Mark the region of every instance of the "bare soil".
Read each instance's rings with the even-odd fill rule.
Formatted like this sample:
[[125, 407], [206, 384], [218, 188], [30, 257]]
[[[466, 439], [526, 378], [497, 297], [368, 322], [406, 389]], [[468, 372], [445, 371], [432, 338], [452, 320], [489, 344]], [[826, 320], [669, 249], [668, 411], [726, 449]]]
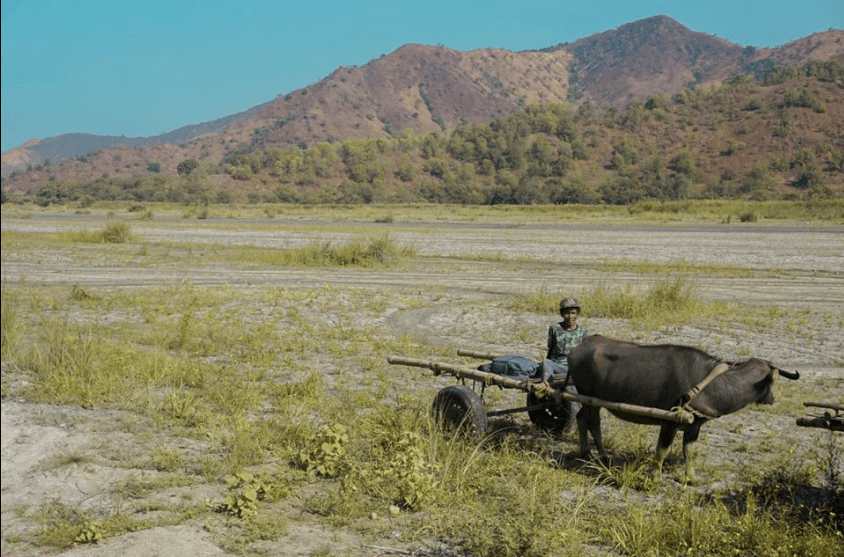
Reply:
[[[796, 390], [800, 399], [844, 403], [844, 228], [796, 224], [786, 226], [740, 225], [619, 225], [576, 224], [508, 226], [458, 223], [393, 223], [380, 226], [397, 243], [414, 246], [420, 256], [438, 257], [437, 264], [394, 270], [274, 268], [251, 268], [213, 263], [188, 267], [163, 266], [141, 271], [97, 253], [82, 262], [67, 259], [60, 250], [29, 253], [3, 250], [2, 275], [3, 284], [77, 285], [88, 288], [144, 288], [184, 280], [198, 285], [229, 284], [249, 288], [267, 285], [310, 288], [321, 284], [342, 288], [423, 292], [430, 303], [415, 309], [388, 308], [374, 326], [410, 334], [441, 346], [466, 347], [540, 357], [546, 328], [556, 316], [512, 313], [505, 303], [508, 297], [545, 288], [563, 295], [579, 295], [599, 284], [647, 285], [664, 277], [645, 274], [602, 270], [595, 262], [677, 262], [758, 270], [755, 276], [702, 275], [695, 280], [702, 298], [775, 308], [789, 316], [807, 316], [797, 327], [744, 330], [726, 315], [723, 328], [691, 324], [645, 333], [621, 321], [591, 318], [585, 306], [582, 322], [591, 332], [648, 342], [666, 342], [694, 345], [728, 359], [756, 355], [802, 375], [798, 382], [779, 381], [776, 391]], [[133, 450], [133, 434], [114, 429], [121, 417], [110, 411], [27, 403], [13, 396], [20, 377], [3, 361], [2, 440], [2, 557], [54, 554], [53, 550], [7, 541], [8, 535], [30, 533], [34, 525], [17, 511], [55, 500], [84, 508], [106, 507], [112, 486], [138, 471], [112, 467], [95, 455], [118, 439], [128, 452]], [[816, 459], [830, 436], [840, 451], [842, 438], [817, 429], [796, 427], [795, 420], [803, 410], [794, 404], [790, 413], [773, 412], [770, 407], [751, 407], [703, 426], [700, 452], [708, 462], [707, 489], [732, 478], [712, 471], [721, 467], [734, 470], [771, 458], [770, 452], [789, 446], [794, 458]], [[334, 555], [456, 555], [454, 551], [433, 542], [423, 547], [399, 539], [365, 540], [351, 532], [335, 530], [292, 506], [290, 535], [265, 548], [267, 555], [310, 556], [329, 544]], [[71, 557], [140, 556], [194, 557], [227, 555], [200, 525], [188, 524], [135, 532], [61, 553]], [[298, 223], [277, 220], [278, 229], [255, 234], [219, 229], [207, 221], [180, 232], [179, 240], [209, 244], [226, 243], [283, 248], [314, 240], [344, 241], [343, 232], [295, 228]], [[62, 231], [84, 226], [72, 214], [61, 218], [3, 219], [2, 231]], [[150, 243], [172, 237], [174, 227], [153, 222], [132, 229]], [[92, 454], [92, 460], [53, 470], [48, 464], [67, 454]], [[567, 454], [576, 451], [576, 434], [562, 437], [557, 450]], [[431, 382], [431, 397], [446, 384], [442, 378], [419, 379]], [[504, 393], [496, 403], [516, 402], [522, 395]], [[617, 427], [611, 419], [606, 420], [606, 440]], [[208, 485], [207, 497], [219, 496], [220, 486]], [[503, 262], [474, 259], [478, 255], [501, 258]], [[772, 430], [779, 443], [768, 443]], [[513, 263], [523, 256], [529, 263]]]

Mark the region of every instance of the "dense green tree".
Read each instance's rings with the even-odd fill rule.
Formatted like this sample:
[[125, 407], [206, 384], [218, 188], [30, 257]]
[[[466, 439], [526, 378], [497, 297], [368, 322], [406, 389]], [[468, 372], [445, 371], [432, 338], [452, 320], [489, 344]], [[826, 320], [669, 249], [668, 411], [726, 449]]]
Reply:
[[446, 142], [442, 134], [432, 133], [428, 133], [423, 136], [421, 140], [420, 154], [425, 158], [433, 157], [442, 154], [446, 147]]
[[247, 164], [243, 164], [239, 165], [230, 164], [225, 168], [226, 173], [230, 175], [233, 179], [245, 181], [251, 179], [253, 175], [252, 167]]
[[685, 174], [676, 174], [670, 178], [670, 198], [676, 200], [685, 199], [690, 194], [692, 182], [690, 178]]
[[806, 166], [813, 165], [815, 162], [815, 155], [810, 149], [798, 149], [793, 153], [790, 165], [791, 168], [799, 170]]
[[320, 178], [328, 177], [332, 175], [333, 167], [340, 159], [335, 145], [327, 142], [320, 142], [303, 152], [303, 163], [312, 169], [315, 175]]
[[369, 204], [383, 200], [384, 196], [384, 187], [382, 182], [361, 182], [347, 181], [339, 187], [338, 194], [338, 203], [355, 204], [362, 203]]
[[36, 201], [39, 206], [47, 206], [51, 204], [59, 204], [70, 198], [70, 192], [67, 186], [63, 183], [48, 183], [41, 187], [36, 194]]
[[448, 199], [448, 194], [446, 186], [440, 181], [425, 180], [416, 186], [416, 194], [425, 201], [432, 203], [446, 203]]
[[667, 107], [667, 103], [662, 93], [655, 93], [648, 96], [644, 105], [644, 108], [648, 110], [660, 109], [664, 109]]
[[556, 179], [551, 179], [546, 182], [546, 197], [549, 202], [555, 204], [598, 204], [601, 200], [599, 194], [580, 180], [575, 180], [565, 183]]
[[619, 116], [619, 123], [623, 128], [631, 131], [636, 129], [641, 123], [644, 115], [645, 107], [641, 102], [634, 100], [628, 104], [624, 111]]
[[552, 163], [551, 174], [557, 177], [564, 177], [573, 165], [573, 155], [571, 145], [567, 143], [560, 143], [557, 149], [556, 157]]
[[809, 77], [813, 77], [822, 81], [833, 82], [840, 82], [844, 81], [844, 67], [841, 62], [836, 60], [830, 61], [824, 61], [814, 60], [809, 62], [804, 66], [805, 74]]
[[830, 170], [837, 172], [844, 172], [844, 150], [837, 150], [830, 153]]
[[525, 175], [519, 181], [512, 190], [512, 197], [515, 204], [524, 205], [529, 205], [546, 203], [544, 182], [536, 177]]
[[739, 184], [735, 182], [734, 177], [728, 177], [722, 176], [722, 179], [716, 183], [709, 185], [705, 191], [705, 197], [712, 199], [723, 199], [736, 197], [741, 189]]
[[423, 169], [430, 175], [442, 179], [451, 178], [451, 170], [449, 160], [443, 157], [435, 157], [430, 159], [424, 164]]
[[273, 164], [272, 170], [276, 175], [295, 176], [304, 164], [304, 156], [302, 151], [295, 147], [294, 149], [283, 151], [278, 158]]
[[398, 163], [398, 167], [396, 171], [396, 176], [403, 182], [412, 182], [415, 176], [415, 167], [409, 154], [405, 154]]
[[455, 131], [448, 143], [447, 148], [450, 155], [456, 159], [465, 161], [476, 160], [476, 156], [475, 152], [476, 144], [472, 141], [468, 135]]
[[199, 165], [198, 161], [194, 159], [186, 159], [178, 164], [177, 169], [178, 175], [190, 175]]
[[408, 153], [415, 149], [417, 143], [415, 135], [412, 128], [406, 128], [401, 134], [398, 139], [398, 149], [403, 152]]
[[614, 168], [622, 168], [629, 165], [634, 165], [638, 163], [640, 158], [639, 152], [635, 145], [635, 141], [631, 137], [625, 136], [620, 139], [618, 143], [614, 148], [611, 163]]
[[801, 94], [794, 88], [792, 87], [785, 90], [783, 100], [783, 104], [786, 108], [791, 107], [796, 107], [801, 106]]
[[578, 126], [575, 115], [568, 113], [567, 114], [561, 115], [558, 120], [558, 124], [555, 133], [558, 138], [569, 143], [575, 141], [578, 137]]
[[751, 171], [746, 176], [742, 183], [741, 193], [751, 193], [764, 191], [774, 185], [775, 181], [775, 175], [768, 165], [760, 160]]
[[377, 180], [383, 180], [385, 169], [381, 161], [376, 142], [370, 139], [351, 139], [343, 142], [341, 149], [341, 157], [347, 168], [351, 181], [358, 183], [373, 183]]
[[575, 159], [582, 160], [587, 160], [590, 158], [592, 150], [582, 139], [578, 138], [571, 142], [572, 155]]
[[284, 203], [298, 203], [303, 201], [303, 197], [295, 187], [289, 184], [279, 184], [274, 190], [276, 201]]
[[817, 189], [825, 186], [825, 183], [823, 173], [820, 168], [813, 164], [806, 164], [801, 166], [793, 185], [800, 189]]
[[641, 174], [640, 180], [644, 191], [645, 196], [657, 199], [665, 199], [668, 197], [667, 192], [669, 191], [670, 185], [662, 158], [658, 155], [654, 155], [639, 166]]
[[641, 183], [635, 176], [628, 174], [619, 174], [598, 188], [604, 202], [608, 204], [617, 205], [624, 205], [633, 203], [642, 199], [646, 196]]
[[685, 149], [681, 149], [670, 161], [668, 167], [678, 173], [686, 175], [690, 179], [694, 181], [698, 180], [700, 176], [700, 172], [697, 167], [697, 163], [694, 154]]
[[527, 175], [545, 177], [552, 175], [552, 168], [555, 158], [555, 150], [548, 141], [544, 135], [538, 135], [533, 141], [528, 154]]
[[466, 163], [461, 165], [459, 164], [455, 171], [455, 178], [458, 184], [463, 185], [472, 185], [476, 182], [477, 176], [474, 165]]

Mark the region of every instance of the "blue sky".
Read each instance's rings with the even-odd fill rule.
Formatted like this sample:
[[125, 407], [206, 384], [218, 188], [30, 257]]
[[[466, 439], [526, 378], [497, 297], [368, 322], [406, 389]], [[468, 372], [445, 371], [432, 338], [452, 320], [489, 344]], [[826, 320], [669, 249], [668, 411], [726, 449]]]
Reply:
[[340, 66], [362, 65], [407, 43], [436, 44], [459, 50], [493, 47], [519, 51], [574, 41], [643, 18], [663, 13], [692, 30], [714, 35], [743, 46], [771, 47], [829, 28], [844, 29], [844, 3], [840, 0], [693, 0], [575, 0], [443, 0], [274, 0], [3, 0], [0, 36], [2, 44], [2, 152], [28, 141], [77, 132], [103, 135], [150, 136], [233, 114], [318, 81]]

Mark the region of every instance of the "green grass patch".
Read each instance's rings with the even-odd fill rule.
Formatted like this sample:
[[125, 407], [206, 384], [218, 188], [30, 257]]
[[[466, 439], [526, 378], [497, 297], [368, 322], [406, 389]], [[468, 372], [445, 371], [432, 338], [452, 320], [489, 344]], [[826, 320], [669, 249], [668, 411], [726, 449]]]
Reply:
[[[675, 278], [660, 280], [645, 288], [638, 288], [628, 285], [616, 287], [605, 284], [598, 285], [585, 293], [580, 299], [584, 316], [627, 320], [635, 324], [651, 329], [670, 324], [690, 323], [703, 319], [710, 319], [724, 314], [728, 309], [725, 304], [718, 302], [703, 302], [695, 284], [681, 276]], [[559, 295], [550, 291], [545, 285], [536, 293], [513, 298], [510, 304], [514, 310], [553, 314], [558, 312]]]
[[745, 499], [740, 507], [732, 507], [724, 502], [702, 500], [693, 495], [687, 495], [666, 504], [655, 505], [630, 502], [610, 512], [598, 524], [598, 533], [602, 538], [610, 540], [618, 552], [634, 556], [687, 555], [699, 557], [712, 556], [757, 555], [762, 556], [797, 555], [809, 557], [832, 557], [839, 554], [842, 544], [839, 534], [823, 525], [794, 523], [760, 507], [757, 500], [752, 497]]
[[230, 251], [226, 259], [238, 262], [277, 266], [328, 267], [363, 267], [367, 268], [395, 266], [416, 253], [412, 248], [400, 246], [387, 236], [379, 236], [338, 245], [330, 242], [312, 242], [303, 247], [280, 250], [272, 250], [241, 247]]
[[679, 277], [656, 282], [643, 291], [630, 286], [615, 288], [605, 285], [601, 285], [593, 289], [582, 303], [588, 310], [590, 316], [626, 319], [652, 329], [665, 324], [686, 323], [723, 314], [726, 308], [721, 303], [704, 303], [700, 297], [694, 283]]
[[120, 244], [133, 242], [135, 239], [131, 232], [129, 224], [125, 222], [113, 222], [108, 224], [101, 229], [96, 231], [80, 231], [70, 234], [71, 241], [86, 243], [97, 243]]

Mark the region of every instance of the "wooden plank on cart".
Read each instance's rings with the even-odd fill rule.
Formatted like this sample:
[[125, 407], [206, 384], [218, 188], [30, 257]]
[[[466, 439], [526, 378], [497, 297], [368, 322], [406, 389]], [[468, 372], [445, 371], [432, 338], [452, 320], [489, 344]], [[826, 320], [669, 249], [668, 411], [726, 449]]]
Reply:
[[[437, 375], [444, 373], [463, 378], [469, 378], [490, 384], [522, 390], [527, 392], [546, 393], [553, 396], [557, 391], [553, 387], [539, 381], [519, 380], [509, 377], [481, 371], [473, 368], [433, 361], [408, 358], [397, 356], [389, 356], [388, 363], [395, 365], [403, 365], [431, 369]], [[605, 408], [609, 410], [645, 416], [653, 418], [681, 423], [691, 423], [695, 420], [692, 414], [681, 411], [669, 411], [624, 403], [613, 402], [564, 391], [559, 395], [565, 400], [572, 401], [587, 405]]]
[[470, 349], [462, 349], [457, 350], [458, 355], [468, 357], [491, 360], [501, 356], [503, 354], [491, 352], [488, 352]]

